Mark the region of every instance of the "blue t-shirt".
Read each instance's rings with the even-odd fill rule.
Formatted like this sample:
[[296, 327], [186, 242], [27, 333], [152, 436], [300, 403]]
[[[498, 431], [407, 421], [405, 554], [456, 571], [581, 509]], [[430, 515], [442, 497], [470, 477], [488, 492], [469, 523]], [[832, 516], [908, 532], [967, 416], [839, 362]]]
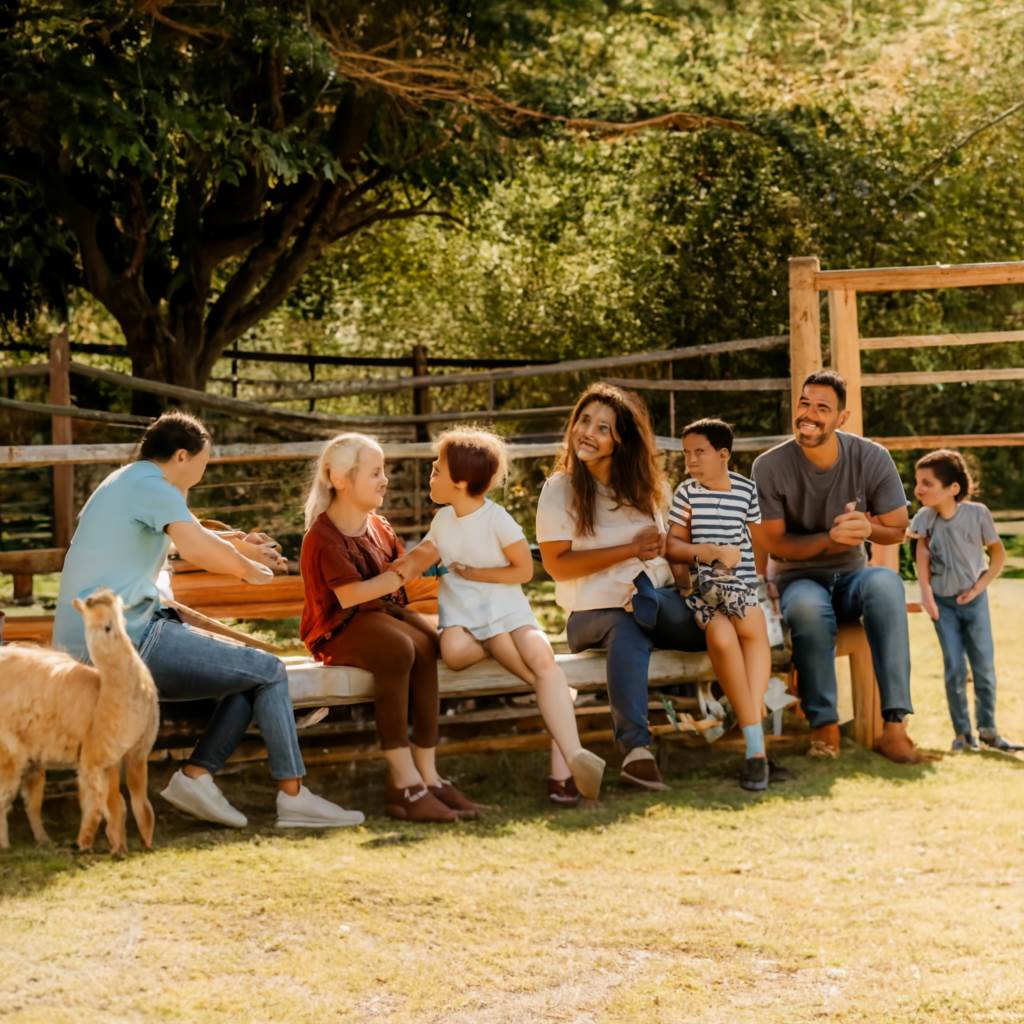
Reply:
[[88, 660], [83, 619], [72, 603], [75, 598], [84, 598], [100, 587], [106, 587], [123, 597], [128, 635], [137, 646], [153, 613], [161, 606], [156, 581], [171, 542], [164, 530], [170, 523], [194, 521], [182, 493], [166, 480], [156, 463], [141, 460], [114, 471], [100, 484], [84, 506], [64, 564], [54, 624], [53, 643], [81, 660]]

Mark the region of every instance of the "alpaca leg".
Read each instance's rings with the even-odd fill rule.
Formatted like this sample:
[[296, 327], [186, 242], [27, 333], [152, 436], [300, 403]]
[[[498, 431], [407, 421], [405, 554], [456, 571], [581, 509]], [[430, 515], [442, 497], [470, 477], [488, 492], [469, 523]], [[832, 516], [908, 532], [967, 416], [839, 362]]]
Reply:
[[91, 850], [97, 829], [103, 816], [103, 810], [107, 794], [106, 775], [103, 769], [80, 763], [78, 778], [82, 818], [77, 840], [78, 849], [83, 852]]
[[22, 796], [30, 826], [34, 837], [38, 844], [49, 845], [51, 841], [45, 830], [42, 818], [42, 808], [46, 777], [45, 768], [34, 765], [27, 770], [22, 782]]
[[148, 797], [148, 762], [146, 753], [130, 752], [124, 759], [126, 780], [131, 800], [132, 811], [144, 846], [148, 849], [152, 848], [155, 820], [154, 812]]
[[120, 789], [120, 764], [118, 763], [106, 770], [106, 796], [104, 816], [106, 820], [106, 835], [113, 855], [121, 855], [127, 852], [126, 831], [126, 805]]
[[0, 849], [9, 849], [8, 812], [17, 793], [24, 765], [21, 760], [5, 752], [0, 747]]

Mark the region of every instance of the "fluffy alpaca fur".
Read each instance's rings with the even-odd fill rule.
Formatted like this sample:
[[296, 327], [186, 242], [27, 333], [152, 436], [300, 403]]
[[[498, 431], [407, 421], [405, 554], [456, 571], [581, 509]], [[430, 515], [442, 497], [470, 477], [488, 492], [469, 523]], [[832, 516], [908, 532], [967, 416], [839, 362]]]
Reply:
[[151, 676], [126, 634], [121, 599], [105, 588], [74, 604], [85, 620], [86, 640], [93, 668], [61, 652], [30, 646], [13, 645], [0, 647], [0, 794], [0, 848], [9, 847], [7, 813], [22, 781], [22, 793], [34, 838], [42, 844], [49, 841], [42, 823], [41, 810], [46, 765], [77, 765], [82, 818], [77, 842], [80, 850], [90, 850], [101, 818], [106, 820], [106, 834], [115, 855], [126, 851], [126, 809], [120, 790], [120, 770], [123, 762], [133, 811], [144, 845], [151, 848], [155, 818], [147, 795], [148, 759], [159, 724], [157, 692]]

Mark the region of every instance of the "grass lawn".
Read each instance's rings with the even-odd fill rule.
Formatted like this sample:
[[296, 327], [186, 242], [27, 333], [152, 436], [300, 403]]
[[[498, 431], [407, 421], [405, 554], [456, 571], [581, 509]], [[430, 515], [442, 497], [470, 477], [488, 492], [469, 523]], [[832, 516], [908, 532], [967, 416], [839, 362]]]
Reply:
[[[224, 778], [225, 792], [250, 815], [250, 830], [227, 832], [185, 822], [154, 795], [168, 770], [155, 771], [152, 786], [157, 809], [157, 851], [123, 860], [71, 854], [66, 845], [39, 852], [30, 839], [20, 804], [12, 812], [13, 850], [0, 855], [0, 1019], [54, 1024], [81, 1021], [490, 1022], [1024, 1022], [1024, 761], [992, 753], [948, 757], [940, 763], [901, 769], [846, 742], [839, 762], [811, 763], [791, 758], [799, 777], [759, 798], [743, 794], [732, 781], [736, 761], [715, 752], [673, 750], [667, 762], [671, 792], [659, 797], [625, 795], [611, 786], [597, 809], [551, 813], [540, 797], [541, 756], [520, 754], [448, 762], [460, 783], [491, 806], [485, 820], [456, 827], [401, 827], [375, 814], [363, 828], [327, 834], [276, 835], [270, 811], [272, 791], [260, 769]], [[1000, 580], [992, 593], [1000, 675], [1000, 726], [1011, 738], [1024, 738], [1024, 580]], [[945, 750], [951, 738], [941, 681], [941, 662], [930, 622], [913, 615], [914, 693], [918, 711], [911, 728], [920, 743]], [[345, 803], [373, 810], [380, 804], [380, 768], [321, 769], [312, 785]], [[75, 832], [73, 799], [47, 803], [53, 837], [67, 845]]]

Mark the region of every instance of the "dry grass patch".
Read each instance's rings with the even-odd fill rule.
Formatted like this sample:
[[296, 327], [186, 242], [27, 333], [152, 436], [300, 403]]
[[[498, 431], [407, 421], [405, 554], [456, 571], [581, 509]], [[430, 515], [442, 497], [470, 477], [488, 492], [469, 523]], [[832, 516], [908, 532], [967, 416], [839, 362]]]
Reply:
[[[251, 816], [251, 830], [234, 834], [189, 824], [160, 807], [156, 852], [120, 861], [33, 849], [19, 807], [14, 813], [13, 850], [0, 858], [1, 1016], [10, 1021], [228, 1021], [550, 1022], [903, 1022], [1024, 1020], [1024, 984], [1019, 967], [1024, 925], [1024, 762], [993, 754], [948, 758], [935, 765], [900, 769], [848, 744], [837, 764], [790, 762], [800, 778], [757, 799], [737, 790], [728, 756], [674, 751], [669, 766], [673, 790], [662, 799], [610, 792], [599, 809], [551, 814], [540, 798], [543, 758], [515, 754], [455, 762], [466, 788], [493, 804], [487, 819], [450, 828], [400, 827], [375, 816], [361, 829], [321, 835], [278, 835], [271, 829], [271, 789], [260, 771], [225, 779], [225, 788]], [[1000, 581], [994, 595], [1002, 728], [1012, 737], [1024, 737], [1019, 611], [1024, 581]], [[944, 749], [951, 738], [931, 624], [918, 615], [912, 620], [917, 737]], [[358, 773], [322, 771], [314, 780], [321, 790], [372, 810], [380, 800], [377, 769]], [[56, 835], [71, 840], [74, 801], [48, 803]]]

